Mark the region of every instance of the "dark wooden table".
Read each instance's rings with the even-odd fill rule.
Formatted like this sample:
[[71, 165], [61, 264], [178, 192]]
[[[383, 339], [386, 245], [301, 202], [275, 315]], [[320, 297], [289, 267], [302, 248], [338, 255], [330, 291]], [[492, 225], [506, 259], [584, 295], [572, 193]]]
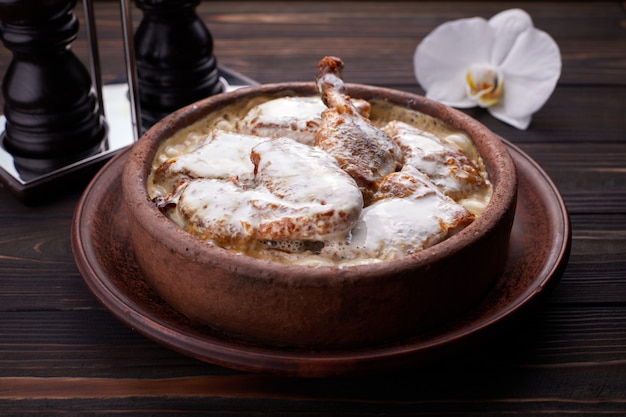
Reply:
[[[89, 291], [74, 264], [69, 236], [72, 216], [84, 184], [65, 190], [59, 197], [42, 205], [26, 206], [0, 188], [0, 415], [266, 415], [517, 415], [626, 415], [626, 14], [623, 2], [205, 2], [197, 9], [214, 36], [215, 52], [220, 63], [262, 83], [311, 80], [316, 63], [323, 55], [338, 55], [346, 61], [346, 80], [422, 93], [413, 73], [412, 55], [419, 41], [437, 25], [451, 19], [475, 16], [489, 17], [509, 7], [521, 7], [531, 14], [536, 26], [550, 33], [562, 49], [563, 71], [557, 89], [526, 131], [516, 130], [475, 109], [467, 112], [515, 144], [541, 165], [557, 185], [570, 211], [573, 239], [571, 257], [560, 282], [550, 296], [528, 316], [490, 343], [415, 370], [356, 378], [292, 379], [247, 373], [211, 365], [174, 352], [133, 331], [110, 314]], [[124, 77], [118, 2], [97, 2], [96, 7], [101, 35], [102, 65], [105, 83]], [[77, 56], [86, 57], [86, 43], [82, 37], [73, 45]], [[0, 48], [0, 69], [5, 70], [11, 54]]]

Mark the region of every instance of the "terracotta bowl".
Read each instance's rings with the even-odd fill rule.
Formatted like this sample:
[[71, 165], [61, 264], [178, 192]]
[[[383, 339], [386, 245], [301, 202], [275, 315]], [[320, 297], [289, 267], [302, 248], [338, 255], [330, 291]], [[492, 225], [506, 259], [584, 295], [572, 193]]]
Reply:
[[249, 257], [214, 246], [183, 231], [162, 214], [151, 201], [146, 190], [146, 183], [157, 148], [176, 132], [188, 127], [224, 107], [260, 95], [314, 95], [316, 91], [314, 83], [284, 83], [250, 87], [211, 97], [175, 112], [154, 126], [133, 146], [123, 173], [123, 189], [132, 240], [138, 263], [147, 281], [166, 302], [192, 320], [205, 324], [232, 337], [256, 344], [311, 349], [346, 349], [384, 344], [418, 334], [459, 314], [479, 301], [499, 275], [504, 264], [514, 215], [517, 191], [517, 177], [514, 163], [500, 138], [478, 122], [458, 111], [413, 94], [371, 86], [348, 84], [349, 93], [353, 98], [381, 99], [433, 116], [455, 128], [465, 131], [473, 140], [483, 158], [493, 186], [493, 196], [483, 213], [463, 231], [430, 248], [397, 260], [348, 267], [292, 265]]

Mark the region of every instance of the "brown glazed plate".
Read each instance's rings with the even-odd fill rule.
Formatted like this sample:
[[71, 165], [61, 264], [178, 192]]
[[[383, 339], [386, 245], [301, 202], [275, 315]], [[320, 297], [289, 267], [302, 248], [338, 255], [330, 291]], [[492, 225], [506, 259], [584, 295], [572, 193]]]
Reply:
[[569, 217], [564, 203], [556, 187], [544, 171], [528, 156], [517, 147], [505, 141], [518, 170], [519, 181], [517, 206], [505, 269], [493, 287], [478, 305], [443, 326], [398, 342], [360, 349], [324, 350], [286, 349], [255, 344], [219, 333], [209, 327], [193, 323], [166, 304], [147, 284], [135, 261], [121, 189], [121, 172], [129, 153], [127, 149], [116, 156], [95, 176], [78, 203], [72, 226], [72, 247], [76, 264], [87, 285], [100, 302], [122, 322], [151, 339], [175, 351], [206, 362], [239, 370], [297, 377], [323, 377], [368, 374], [421, 365], [447, 357], [486, 340], [538, 302], [558, 281], [567, 263], [571, 241]]

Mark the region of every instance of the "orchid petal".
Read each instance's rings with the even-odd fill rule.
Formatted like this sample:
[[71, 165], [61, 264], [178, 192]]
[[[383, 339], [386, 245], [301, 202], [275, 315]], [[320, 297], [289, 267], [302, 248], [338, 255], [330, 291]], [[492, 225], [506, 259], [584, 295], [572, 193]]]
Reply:
[[555, 88], [561, 72], [561, 60], [558, 46], [551, 37], [542, 31], [535, 30], [525, 32], [520, 36], [511, 52], [501, 67], [506, 79], [501, 101], [490, 109], [491, 113], [497, 118], [503, 121], [506, 114], [507, 122], [517, 127], [515, 123], [511, 123], [510, 120], [524, 120], [542, 107], [549, 98]]
[[426, 92], [427, 97], [455, 107], [472, 107], [476, 104], [465, 95], [465, 81], [466, 69], [473, 63], [488, 63], [493, 41], [490, 28], [486, 20], [481, 18], [468, 18], [445, 23], [439, 26], [425, 38], [417, 47], [414, 56], [414, 67], [417, 80]]
[[523, 130], [527, 129], [532, 119], [532, 113], [518, 116], [513, 116], [508, 113], [506, 105], [501, 104], [499, 105], [492, 106], [487, 109], [490, 114], [495, 118], [512, 126], [518, 129]]
[[524, 11], [520, 9], [511, 9], [502, 12], [492, 17], [488, 23], [492, 29], [495, 39], [490, 62], [494, 65], [500, 65], [508, 55], [517, 39], [522, 33], [529, 30], [533, 30], [533, 23], [531, 17]]
[[545, 102], [555, 87], [561, 73], [561, 58], [559, 48], [555, 41], [546, 33], [538, 30], [526, 32], [519, 36], [509, 55], [500, 67], [507, 78], [507, 82], [526, 83], [527, 95], [536, 96], [539, 100], [533, 110], [539, 109]]

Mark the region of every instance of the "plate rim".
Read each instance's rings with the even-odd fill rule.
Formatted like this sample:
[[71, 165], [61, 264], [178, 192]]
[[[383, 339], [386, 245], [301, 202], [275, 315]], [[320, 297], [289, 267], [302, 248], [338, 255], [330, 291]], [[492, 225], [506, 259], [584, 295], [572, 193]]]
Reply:
[[222, 338], [180, 328], [160, 318], [155, 313], [140, 306], [117, 287], [97, 261], [94, 248], [85, 245], [82, 234], [84, 222], [89, 222], [88, 214], [102, 196], [99, 192], [105, 181], [112, 183], [121, 175], [120, 169], [111, 174], [118, 165], [123, 165], [132, 145], [120, 151], [96, 174], [83, 193], [76, 207], [72, 223], [71, 244], [75, 262], [83, 279], [90, 290], [103, 305], [123, 323], [152, 340], [182, 354], [213, 364], [243, 371], [275, 374], [300, 377], [321, 377], [375, 373], [405, 366], [418, 365], [445, 353], [463, 343], [471, 344], [520, 314], [537, 302], [556, 285], [568, 261], [571, 244], [571, 226], [567, 208], [556, 186], [544, 170], [531, 158], [518, 147], [502, 138], [517, 166], [519, 162], [525, 162], [533, 172], [532, 179], [549, 191], [553, 207], [562, 223], [558, 228], [563, 232], [559, 242], [543, 265], [541, 279], [532, 279], [532, 284], [509, 302], [506, 306], [478, 321], [419, 343], [401, 342], [386, 345], [347, 350], [310, 351], [278, 348], [248, 344], [244, 341]]

